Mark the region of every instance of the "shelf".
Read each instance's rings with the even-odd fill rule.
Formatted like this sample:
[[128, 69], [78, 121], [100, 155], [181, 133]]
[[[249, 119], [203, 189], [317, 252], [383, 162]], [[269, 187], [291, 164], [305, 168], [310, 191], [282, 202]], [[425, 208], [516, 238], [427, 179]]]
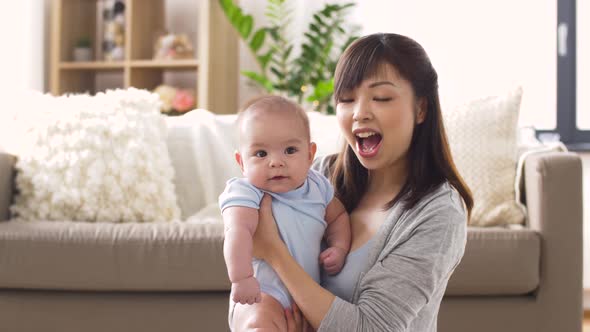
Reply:
[[136, 68], [160, 68], [164, 69], [175, 68], [180, 68], [178, 69], [184, 68], [193, 69], [198, 68], [198, 60], [194, 59], [182, 59], [180, 60], [135, 60], [131, 61], [131, 67]]
[[[218, 0], [181, 1], [175, 0], [125, 0], [123, 37], [124, 59], [117, 61], [104, 61], [103, 43], [106, 32], [117, 28], [105, 22], [105, 16], [112, 17], [111, 1], [97, 0], [51, 0], [51, 47], [50, 78], [51, 94], [58, 95], [74, 92], [87, 92], [91, 94], [108, 89], [132, 87], [151, 90], [160, 85], [166, 84], [196, 91], [197, 107], [204, 108], [216, 113], [234, 113], [237, 109], [237, 92], [239, 72], [238, 41], [237, 35], [224, 13]], [[192, 59], [166, 60], [153, 60], [155, 43], [163, 31], [176, 31], [187, 34], [194, 47], [195, 53]], [[93, 40], [94, 61], [73, 62], [73, 49], [82, 36]]]
[[92, 61], [88, 62], [60, 62], [59, 67], [65, 70], [97, 70], [124, 69], [124, 62], [118, 62], [96, 61]]

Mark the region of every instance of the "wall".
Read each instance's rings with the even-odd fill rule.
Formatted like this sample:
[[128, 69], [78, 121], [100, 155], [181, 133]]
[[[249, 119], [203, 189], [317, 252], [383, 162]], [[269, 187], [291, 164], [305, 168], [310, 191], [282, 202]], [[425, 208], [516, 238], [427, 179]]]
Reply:
[[0, 31], [3, 31], [2, 52], [0, 52], [0, 71], [2, 75], [0, 79], [0, 93], [4, 94], [17, 89], [27, 89], [44, 90], [46, 85], [46, 75], [48, 59], [47, 40], [48, 21], [47, 19], [49, 0], [22, 0], [13, 2], [10, 6], [0, 12]]
[[[524, 89], [520, 118], [520, 125], [536, 125], [540, 127], [551, 127], [555, 125], [556, 85], [556, 1], [539, 2], [535, 0], [518, 1], [506, 0], [480, 2], [469, 0], [423, 0], [417, 1], [391, 0], [389, 1], [357, 1], [357, 6], [351, 14], [351, 22], [360, 22], [363, 27], [362, 34], [378, 32], [397, 32], [413, 37], [424, 46], [438, 72], [443, 106], [459, 102], [465, 99], [479, 97], [494, 93], [504, 92], [507, 88], [522, 84]], [[589, 253], [584, 256], [584, 287], [590, 290], [590, 153], [585, 153], [584, 157], [584, 205], [586, 209], [584, 216], [584, 253]], [[293, 31], [297, 34], [302, 34], [307, 25], [312, 12], [321, 7], [327, 1], [293, 1]], [[261, 25], [265, 24], [264, 9], [265, 1], [249, 1], [243, 4], [244, 10], [254, 16], [256, 22]], [[257, 66], [243, 42], [240, 49], [240, 70], [258, 70]], [[240, 77], [239, 98], [240, 104], [260, 92], [249, 84], [245, 77]], [[292, 38], [297, 45], [299, 40], [295, 34]], [[527, 16], [527, 24], [522, 24], [523, 16]], [[502, 17], [502, 24], [497, 24], [498, 17]], [[536, 11], [530, 10], [533, 5]]]
[[[461, 3], [477, 13], [493, 12], [511, 14], [502, 16], [504, 28], [510, 22], [516, 24], [522, 17], [519, 13], [525, 11], [531, 2], [518, 2], [518, 7], [513, 1], [502, 0], [487, 7], [472, 8], [466, 0], [453, 0], [442, 3], [430, 2], [435, 8], [424, 9], [425, 0], [410, 3], [362, 1], [352, 15], [351, 21], [364, 23], [364, 33], [383, 31], [396, 31], [409, 34], [421, 42], [430, 54], [434, 65], [439, 67], [440, 77], [457, 77], [440, 87], [453, 95], [475, 95], [487, 89], [496, 90], [495, 85], [521, 81], [528, 75], [526, 68], [545, 68], [542, 72], [530, 75], [534, 80], [528, 83], [542, 98], [529, 97], [528, 107], [525, 103], [522, 107], [530, 110], [521, 122], [530, 122], [540, 109], [552, 109], [555, 96], [542, 91], [554, 91], [554, 86], [545, 82], [555, 81], [553, 63], [546, 66], [536, 66], [534, 61], [552, 62], [552, 58], [543, 58], [540, 51], [534, 56], [527, 55], [526, 51], [535, 51], [534, 47], [550, 49], [548, 56], [555, 53], [553, 42], [555, 33], [551, 22], [555, 21], [550, 6], [545, 6], [535, 14], [538, 19], [535, 24], [543, 21], [550, 22], [536, 27], [526, 24], [523, 31], [512, 31], [511, 27], [500, 29], [497, 24], [489, 24], [490, 29], [480, 31], [479, 37], [464, 34], [465, 30], [478, 26], [487, 26], [478, 20], [498, 20], [496, 15], [476, 17], [459, 13], [452, 21], [448, 18]], [[48, 86], [49, 32], [49, 0], [21, 0], [14, 3], [10, 10], [0, 12], [1, 31], [16, 31], [5, 40], [5, 45], [12, 45], [0, 54], [0, 72], [12, 80], [0, 80], [0, 92], [15, 86], [23, 86], [46, 90]], [[198, 10], [198, 2], [190, 0], [167, 0], [167, 21], [172, 32], [188, 32], [194, 41], [197, 23], [180, 18]], [[297, 35], [308, 23], [310, 15], [327, 1], [292, 1], [294, 32], [292, 38], [296, 43], [301, 38]], [[583, 155], [584, 169], [584, 217], [584, 253], [590, 253], [590, 154]], [[244, 10], [254, 16], [256, 22], [261, 25], [266, 23], [264, 15], [265, 1], [243, 1]], [[240, 69], [256, 70], [256, 62], [242, 42], [240, 48]], [[240, 75], [239, 101], [242, 103], [260, 91], [248, 85], [246, 79]], [[437, 25], [436, 19], [446, 21], [444, 33], [457, 37], [452, 39], [438, 39], [433, 33], [433, 25], [438, 31], [443, 25]], [[584, 287], [590, 289], [590, 254], [584, 257]], [[535, 96], [530, 89], [525, 89], [525, 98], [530, 95]], [[497, 56], [486, 59], [485, 55], [494, 52]], [[406, 11], [396, 10], [403, 5]], [[493, 77], [496, 83], [490, 81], [487, 77]], [[440, 11], [450, 14], [440, 16]], [[435, 13], [428, 17], [427, 12]]]

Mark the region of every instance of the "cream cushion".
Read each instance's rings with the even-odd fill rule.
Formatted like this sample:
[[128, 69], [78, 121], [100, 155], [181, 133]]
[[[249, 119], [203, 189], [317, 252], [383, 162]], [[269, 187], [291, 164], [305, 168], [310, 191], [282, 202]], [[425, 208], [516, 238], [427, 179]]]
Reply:
[[523, 224], [525, 217], [525, 209], [518, 201], [515, 194], [515, 181], [517, 162], [517, 125], [522, 92], [520, 87], [504, 95], [488, 97], [474, 100], [452, 108], [448, 111], [442, 112], [452, 153], [457, 169], [473, 193], [474, 205], [469, 223], [473, 226], [490, 226], [512, 224]]
[[174, 174], [165, 142], [166, 128], [163, 117], [159, 112], [159, 100], [157, 95], [142, 90], [130, 89], [108, 91], [95, 96], [77, 95], [54, 97], [47, 95], [32, 95], [33, 102], [28, 108], [42, 124], [30, 131], [34, 139], [28, 149], [20, 151], [16, 165], [18, 194], [10, 210], [17, 219], [30, 221], [37, 220], [62, 220], [124, 222], [168, 221], [181, 218], [172, 181]]

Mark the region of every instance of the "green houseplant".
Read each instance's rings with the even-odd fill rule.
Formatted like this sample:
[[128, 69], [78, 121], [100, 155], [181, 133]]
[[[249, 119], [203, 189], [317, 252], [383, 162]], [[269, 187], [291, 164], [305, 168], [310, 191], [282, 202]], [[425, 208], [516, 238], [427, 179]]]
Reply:
[[[327, 4], [321, 9], [315, 12], [306, 32], [303, 33], [301, 45], [294, 45], [289, 35], [290, 13], [286, 0], [268, 0], [265, 12], [269, 25], [255, 28], [254, 18], [246, 13], [231, 0], [219, 0], [224, 13], [254, 56], [259, 67], [259, 71], [241, 71], [244, 75], [267, 92], [282, 94], [295, 99], [299, 103], [308, 102], [317, 110], [331, 114], [335, 112], [331, 100], [333, 93], [333, 75], [339, 55], [357, 36], [358, 27], [345, 24], [345, 19], [349, 8], [353, 7], [355, 3], [337, 4]], [[295, 55], [294, 49], [300, 53]]]
[[86, 36], [81, 36], [76, 40], [73, 51], [73, 61], [92, 61], [92, 42], [90, 38]]

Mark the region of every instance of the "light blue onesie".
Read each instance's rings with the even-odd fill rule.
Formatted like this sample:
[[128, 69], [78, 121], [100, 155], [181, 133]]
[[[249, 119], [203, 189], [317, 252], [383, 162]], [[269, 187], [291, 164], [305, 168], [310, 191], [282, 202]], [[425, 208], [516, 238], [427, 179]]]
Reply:
[[[324, 219], [326, 207], [332, 199], [334, 194], [333, 188], [327, 179], [320, 173], [311, 169], [304, 184], [297, 189], [284, 193], [276, 193], [268, 192], [272, 197], [272, 209], [278, 228], [281, 237], [293, 257], [316, 282], [320, 283], [320, 269], [319, 262], [320, 246], [327, 224]], [[240, 206], [258, 209], [264, 192], [252, 185], [244, 178], [232, 178], [227, 183], [224, 191], [219, 198], [219, 204], [222, 211], [227, 207]], [[286, 288], [272, 268], [264, 260], [253, 259], [253, 265], [254, 275], [260, 284], [261, 291], [272, 296], [280, 302], [284, 308], [291, 308], [291, 297]]]

